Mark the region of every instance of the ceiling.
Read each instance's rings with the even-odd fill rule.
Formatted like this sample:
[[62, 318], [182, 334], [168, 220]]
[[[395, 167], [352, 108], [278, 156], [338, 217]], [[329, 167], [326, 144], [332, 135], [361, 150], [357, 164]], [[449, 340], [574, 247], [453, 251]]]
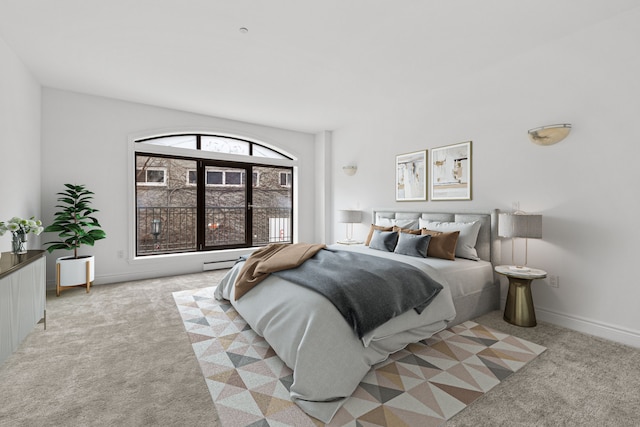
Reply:
[[44, 86], [308, 132], [337, 129], [368, 114], [371, 109], [398, 102], [424, 102], [430, 90], [450, 84], [458, 79], [583, 30], [639, 6], [637, 0], [541, 0], [522, 2], [508, 0], [197, 0], [0, 0], [0, 36]]

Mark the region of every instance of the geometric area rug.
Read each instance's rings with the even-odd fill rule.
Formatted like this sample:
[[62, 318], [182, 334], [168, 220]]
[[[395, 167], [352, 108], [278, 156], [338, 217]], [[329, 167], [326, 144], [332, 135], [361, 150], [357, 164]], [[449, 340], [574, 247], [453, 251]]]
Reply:
[[[546, 350], [541, 346], [494, 330], [471, 321], [467, 321], [437, 334], [430, 338], [408, 346], [372, 368], [346, 403], [341, 407], [328, 426], [390, 426], [439, 426]], [[217, 301], [214, 297], [214, 287], [176, 292], [173, 295], [223, 427], [270, 426], [312, 427], [326, 425], [306, 414], [290, 400], [288, 390], [292, 382], [292, 372], [280, 359], [261, 336], [257, 335], [227, 301]]]

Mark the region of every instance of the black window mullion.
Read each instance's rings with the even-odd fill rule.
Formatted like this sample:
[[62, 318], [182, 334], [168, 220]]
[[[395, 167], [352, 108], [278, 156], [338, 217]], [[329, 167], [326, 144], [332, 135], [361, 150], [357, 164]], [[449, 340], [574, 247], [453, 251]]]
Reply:
[[294, 195], [294, 181], [293, 166], [288, 169], [290, 170], [291, 178], [291, 185], [290, 189], [291, 195], [290, 212], [289, 235], [291, 239], [291, 243], [295, 242], [294, 241], [293, 231], [294, 229], [294, 222], [293, 207], [295, 206]]
[[246, 240], [245, 244], [248, 246], [253, 246], [253, 210], [251, 207], [253, 203], [253, 165], [247, 165], [245, 172], [245, 180], [246, 202], [246, 206], [245, 210], [246, 214]]
[[[206, 217], [205, 206], [205, 199], [206, 179], [204, 162], [201, 160], [197, 162], [198, 166], [197, 171], [197, 223], [196, 227], [197, 233], [197, 250], [200, 251], [204, 250], [205, 244], [205, 221]], [[199, 144], [199, 137], [198, 139], [198, 146]]]

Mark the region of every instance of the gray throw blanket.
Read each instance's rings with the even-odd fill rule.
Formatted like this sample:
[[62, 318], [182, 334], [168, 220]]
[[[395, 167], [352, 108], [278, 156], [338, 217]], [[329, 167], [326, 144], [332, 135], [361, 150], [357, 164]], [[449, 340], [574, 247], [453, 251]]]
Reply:
[[424, 272], [408, 264], [374, 256], [346, 251], [323, 249], [299, 266], [295, 268], [271, 273], [282, 278], [320, 293], [333, 303], [356, 333], [359, 338], [396, 316], [413, 308], [419, 315], [442, 289], [441, 285]]

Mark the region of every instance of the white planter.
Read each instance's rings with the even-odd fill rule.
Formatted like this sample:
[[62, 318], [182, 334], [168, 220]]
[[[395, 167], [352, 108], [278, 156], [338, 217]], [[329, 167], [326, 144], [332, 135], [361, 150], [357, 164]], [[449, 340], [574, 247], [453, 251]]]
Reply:
[[59, 295], [59, 291], [65, 287], [86, 286], [88, 293], [92, 282], [94, 281], [95, 275], [94, 271], [95, 257], [93, 256], [82, 256], [76, 260], [72, 257], [61, 257], [56, 260], [57, 282], [57, 295]]

